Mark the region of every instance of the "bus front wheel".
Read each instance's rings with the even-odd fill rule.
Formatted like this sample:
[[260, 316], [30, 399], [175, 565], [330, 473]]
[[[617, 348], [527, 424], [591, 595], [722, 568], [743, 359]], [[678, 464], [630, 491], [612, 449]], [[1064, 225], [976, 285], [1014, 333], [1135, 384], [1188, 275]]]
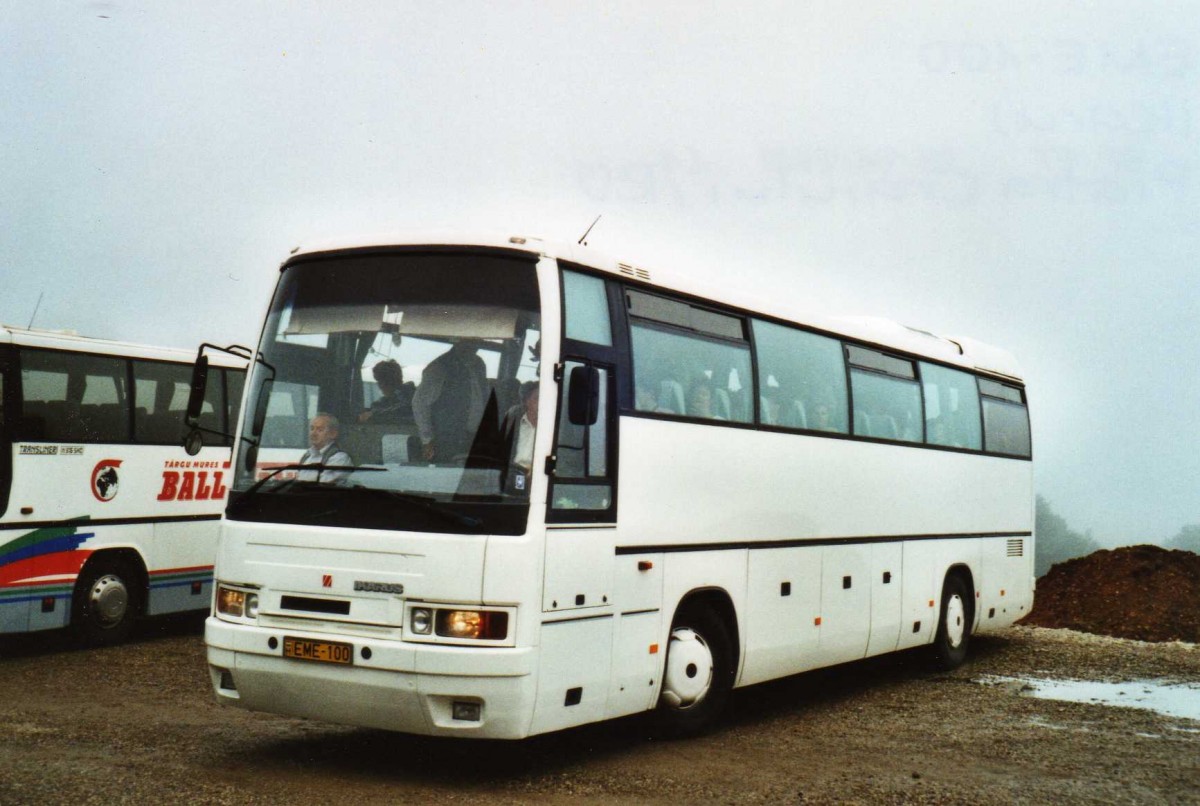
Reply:
[[77, 641], [86, 646], [105, 646], [118, 643], [129, 637], [141, 608], [141, 597], [136, 575], [129, 563], [119, 558], [102, 556], [94, 559], [85, 566], [76, 583], [72, 601], [71, 628]]
[[694, 607], [680, 612], [675, 618], [668, 644], [661, 690], [656, 715], [660, 731], [669, 736], [680, 737], [694, 735], [710, 727], [722, 713], [729, 699], [734, 675], [732, 648], [728, 630], [723, 620], [708, 607]]
[[939, 621], [933, 647], [933, 662], [937, 668], [948, 671], [959, 667], [966, 659], [971, 638], [970, 597], [968, 588], [961, 575], [952, 574], [946, 577], [943, 588]]

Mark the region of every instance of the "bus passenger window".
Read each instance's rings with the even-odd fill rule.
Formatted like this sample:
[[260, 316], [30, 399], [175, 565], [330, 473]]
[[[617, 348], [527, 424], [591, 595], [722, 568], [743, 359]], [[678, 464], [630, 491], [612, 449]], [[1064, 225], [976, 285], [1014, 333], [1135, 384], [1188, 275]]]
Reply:
[[980, 419], [980, 400], [974, 376], [968, 373], [922, 362], [920, 366], [924, 394], [927, 443], [934, 445], [980, 450], [982, 446], [982, 437]]
[[760, 410], [763, 424], [791, 428], [844, 433], [848, 432], [846, 379], [841, 344], [834, 339], [754, 319], [753, 323], [757, 358], [760, 374]]
[[914, 365], [911, 361], [853, 345], [846, 345], [846, 351], [851, 367], [851, 388], [854, 404], [854, 433], [858, 435], [902, 442], [923, 442], [922, 400]]
[[21, 438], [43, 441], [82, 442], [129, 442], [129, 403], [126, 387], [126, 364], [122, 359], [73, 353], [30, 349], [21, 352], [23, 401]]
[[984, 447], [985, 451], [1029, 458], [1031, 454], [1031, 443], [1029, 421], [1022, 390], [1013, 386], [981, 378], [978, 382], [982, 403], [984, 426]]

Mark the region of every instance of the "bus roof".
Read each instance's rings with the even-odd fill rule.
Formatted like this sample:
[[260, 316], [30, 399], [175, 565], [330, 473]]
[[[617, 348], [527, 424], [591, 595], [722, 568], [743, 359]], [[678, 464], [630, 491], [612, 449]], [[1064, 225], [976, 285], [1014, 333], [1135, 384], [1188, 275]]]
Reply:
[[1006, 377], [1019, 382], [1022, 377], [1019, 365], [1012, 354], [1005, 350], [970, 338], [942, 336], [883, 318], [858, 316], [831, 316], [748, 294], [736, 288], [719, 288], [698, 282], [681, 273], [648, 269], [618, 260], [588, 246], [544, 239], [536, 236], [470, 233], [459, 230], [426, 230], [415, 233], [396, 232], [330, 240], [295, 248], [283, 265], [309, 255], [364, 249], [431, 247], [450, 247], [498, 249], [563, 260], [615, 275], [635, 284], [667, 290], [737, 308], [745, 312], [796, 323], [813, 329], [910, 354]]
[[[193, 363], [196, 357], [195, 351], [178, 348], [154, 346], [82, 336], [72, 331], [30, 328], [8, 325], [0, 325], [0, 343], [106, 355], [169, 361], [183, 363]], [[216, 365], [244, 367], [245, 363], [223, 353], [209, 352], [210, 360]]]

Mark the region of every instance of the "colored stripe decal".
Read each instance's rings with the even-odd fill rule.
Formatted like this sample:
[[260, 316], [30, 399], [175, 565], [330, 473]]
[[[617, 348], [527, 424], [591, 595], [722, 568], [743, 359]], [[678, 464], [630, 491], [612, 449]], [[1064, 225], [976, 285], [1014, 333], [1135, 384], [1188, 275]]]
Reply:
[[[0, 554], [0, 566], [30, 558], [72, 551], [78, 548], [85, 540], [95, 536], [95, 533], [80, 533], [51, 538], [31, 545], [27, 545], [16, 550]], [[17, 543], [22, 541], [13, 541]]]

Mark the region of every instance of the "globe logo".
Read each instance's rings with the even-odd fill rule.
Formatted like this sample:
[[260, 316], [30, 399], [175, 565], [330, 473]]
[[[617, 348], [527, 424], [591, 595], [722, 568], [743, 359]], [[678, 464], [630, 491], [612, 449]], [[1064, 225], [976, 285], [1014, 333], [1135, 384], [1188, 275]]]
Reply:
[[93, 494], [98, 501], [105, 502], [111, 501], [117, 494], [119, 490], [119, 476], [117, 470], [123, 460], [109, 459], [99, 461], [93, 470], [91, 480]]

